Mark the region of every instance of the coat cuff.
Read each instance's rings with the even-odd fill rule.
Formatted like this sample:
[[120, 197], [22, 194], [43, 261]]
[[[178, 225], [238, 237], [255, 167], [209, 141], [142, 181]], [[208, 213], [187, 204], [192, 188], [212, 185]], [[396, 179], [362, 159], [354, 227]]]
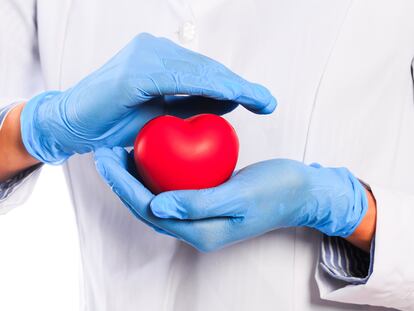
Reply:
[[0, 204], [5, 201], [27, 180], [31, 178], [34, 173], [39, 170], [42, 165], [43, 164], [39, 164], [35, 166], [34, 166], [23, 171], [11, 178], [5, 181], [0, 183]]
[[324, 236], [322, 242], [320, 256], [320, 266], [330, 277], [352, 284], [365, 284], [372, 273], [374, 256], [375, 242], [371, 243], [370, 255], [354, 246], [341, 237], [334, 237]]
[[414, 237], [413, 230], [414, 208], [414, 195], [410, 193], [397, 191], [393, 189], [383, 187], [370, 183], [371, 188], [377, 204], [377, 219], [375, 239], [375, 246], [373, 253], [371, 274], [364, 284], [354, 284], [334, 278], [325, 271], [319, 264], [315, 275], [322, 299], [353, 304], [362, 304], [414, 311], [414, 271], [412, 262], [414, 261]]

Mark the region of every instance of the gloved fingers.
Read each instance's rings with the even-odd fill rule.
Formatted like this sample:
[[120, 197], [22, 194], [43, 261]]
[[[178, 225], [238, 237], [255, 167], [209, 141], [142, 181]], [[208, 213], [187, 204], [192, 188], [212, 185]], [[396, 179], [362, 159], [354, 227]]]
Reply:
[[103, 178], [111, 187], [113, 191], [117, 194], [120, 199], [130, 210], [136, 217], [158, 232], [169, 236], [176, 237], [176, 236], [158, 227], [140, 215], [135, 207], [129, 203], [132, 198], [135, 205], [149, 206], [149, 202], [153, 196], [143, 185], [132, 176], [127, 171], [131, 164], [130, 155], [122, 147], [116, 147], [112, 149], [106, 148], [100, 148], [95, 151], [95, 163], [98, 171]]
[[[142, 49], [146, 49], [153, 55], [158, 55], [158, 61], [154, 70], [149, 70], [146, 75], [138, 75], [135, 80], [130, 80], [140, 93], [150, 97], [168, 95], [184, 94], [208, 97], [220, 100], [234, 100], [253, 112], [263, 114], [271, 113], [276, 107], [276, 100], [266, 88], [258, 84], [250, 82], [242, 78], [218, 62], [208, 57], [184, 48], [165, 38], [157, 38], [149, 34], [144, 33], [137, 36], [134, 41], [137, 50]], [[156, 68], [161, 65], [163, 68]]]
[[158, 233], [172, 237], [177, 239], [181, 239], [180, 238], [173, 234], [168, 232], [153, 225], [149, 222], [145, 221], [144, 219], [140, 218], [141, 222], [142, 221], [151, 227], [155, 231]]
[[238, 183], [231, 180], [217, 187], [198, 190], [184, 190], [164, 192], [154, 197], [150, 204], [152, 212], [158, 217], [163, 218], [190, 219], [201, 219], [219, 217], [224, 217], [243, 218], [249, 204], [247, 196], [243, 196], [243, 190], [238, 188]]
[[237, 222], [233, 222], [231, 218], [213, 218], [198, 220], [183, 220], [163, 219], [157, 218], [153, 221], [159, 226], [178, 237], [181, 240], [201, 251], [206, 252], [216, 250], [233, 242], [232, 239], [239, 239], [237, 228], [233, 225]]
[[239, 103], [247, 109], [258, 114], [269, 114], [273, 112], [277, 105], [276, 100], [266, 88], [258, 84], [255, 84], [245, 81], [233, 74], [213, 71], [208, 74], [201, 71], [195, 74], [184, 72], [167, 72], [160, 74], [152, 75], [146, 87], [154, 96], [184, 94], [196, 96], [200, 96], [212, 98], [217, 100], [232, 101]]
[[155, 216], [150, 209], [149, 204], [153, 196], [140, 182], [127, 172], [128, 160], [127, 152], [114, 147], [115, 151], [107, 148], [100, 148], [95, 153], [96, 165], [98, 170], [106, 182], [111, 186], [113, 190], [136, 217], [142, 220], [147, 224], [158, 231], [184, 241], [196, 248], [202, 251], [209, 251], [217, 249], [227, 244], [226, 239], [234, 236], [234, 234], [226, 234], [234, 231], [234, 226], [235, 222], [228, 218], [217, 218], [198, 220], [195, 221], [187, 220], [162, 219]]
[[207, 113], [211, 113], [219, 115], [222, 115], [232, 111], [238, 106], [238, 102], [227, 100], [219, 100], [211, 98], [199, 96], [180, 96], [166, 95], [164, 98], [166, 104], [165, 107], [165, 111], [167, 114], [176, 116], [182, 118], [187, 118], [198, 114]]
[[162, 234], [176, 238], [178, 238], [177, 236], [162, 229], [153, 224], [142, 217], [136, 212], [136, 209], [135, 209], [126, 201], [121, 197], [119, 195], [118, 197], [122, 202], [131, 212], [134, 216], [158, 233]]
[[228, 245], [233, 244], [248, 237], [250, 233], [247, 227], [244, 225], [243, 218], [227, 217], [220, 217], [192, 220], [163, 219], [155, 217], [151, 221], [156, 224], [156, 225], [173, 234], [179, 239], [194, 247], [200, 251], [206, 252], [214, 251]]
[[[177, 75], [183, 87], [196, 88], [203, 90], [203, 86], [212, 95], [214, 95], [214, 90], [220, 91], [225, 96], [216, 99], [236, 101], [251, 111], [260, 114], [268, 114], [274, 111], [277, 105], [276, 99], [272, 95], [268, 89], [259, 84], [248, 81], [239, 76], [224, 65], [206, 56], [179, 46], [178, 47], [182, 53], [178, 53], [181, 57], [179, 62], [167, 59], [169, 61], [164, 60], [164, 66], [170, 71], [181, 73], [175, 69], [181, 68], [184, 63], [190, 62], [196, 66], [188, 66], [192, 70], [184, 71], [182, 76]], [[205, 93], [200, 95], [209, 97], [213, 97]]]

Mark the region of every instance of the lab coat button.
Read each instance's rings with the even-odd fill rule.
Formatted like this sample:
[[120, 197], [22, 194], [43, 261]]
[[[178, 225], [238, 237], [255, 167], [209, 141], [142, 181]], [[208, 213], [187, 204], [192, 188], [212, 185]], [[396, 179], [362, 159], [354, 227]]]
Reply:
[[193, 22], [187, 21], [181, 25], [179, 32], [180, 41], [183, 43], [188, 43], [194, 40], [194, 39], [196, 35], [196, 28]]

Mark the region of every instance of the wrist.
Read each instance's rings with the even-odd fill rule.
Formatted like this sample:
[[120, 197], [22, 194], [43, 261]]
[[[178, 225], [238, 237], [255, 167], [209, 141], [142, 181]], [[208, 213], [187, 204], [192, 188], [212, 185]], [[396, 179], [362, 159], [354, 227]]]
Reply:
[[26, 149], [22, 141], [20, 122], [20, 116], [25, 104], [26, 103], [21, 103], [10, 110], [4, 120], [0, 133], [0, 145], [2, 146], [0, 154], [0, 161], [1, 165], [0, 174], [0, 180], [3, 181], [13, 176], [20, 171], [21, 171], [40, 162], [36, 158], [32, 157]]
[[365, 215], [360, 223], [353, 233], [345, 239], [359, 248], [367, 252], [369, 252], [372, 240], [375, 234], [376, 224], [376, 216], [377, 212], [376, 207], [376, 202], [374, 197], [371, 191], [367, 189], [365, 189], [366, 194], [368, 203], [368, 209]]

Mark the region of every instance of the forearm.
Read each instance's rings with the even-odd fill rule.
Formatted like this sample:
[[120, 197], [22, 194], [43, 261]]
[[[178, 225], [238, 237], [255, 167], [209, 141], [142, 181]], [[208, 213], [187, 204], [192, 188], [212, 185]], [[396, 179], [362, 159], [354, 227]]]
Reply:
[[0, 183], [15, 175], [19, 172], [40, 162], [32, 157], [26, 150], [22, 142], [20, 126], [20, 115], [25, 103], [22, 103], [13, 108], [7, 115], [2, 127], [0, 130]]
[[368, 208], [367, 212], [360, 224], [351, 236], [347, 237], [346, 240], [357, 247], [369, 253], [371, 242], [375, 233], [376, 223], [376, 204], [375, 199], [371, 191], [367, 190], [366, 189], [368, 201]]

